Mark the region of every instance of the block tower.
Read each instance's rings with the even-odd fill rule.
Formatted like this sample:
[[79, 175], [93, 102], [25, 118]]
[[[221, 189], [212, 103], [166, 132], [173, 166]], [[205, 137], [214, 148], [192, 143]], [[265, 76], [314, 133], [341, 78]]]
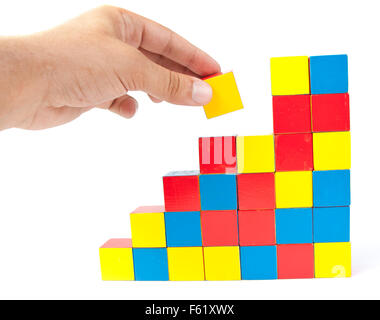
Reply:
[[[263, 136], [211, 137], [199, 139], [200, 171], [174, 172], [163, 177], [165, 206], [141, 207], [131, 213], [132, 239], [112, 239], [100, 248], [102, 280], [172, 281], [293, 279], [298, 278], [351, 277], [350, 212], [350, 130], [347, 55], [328, 56], [271, 58], [274, 134]], [[208, 118], [241, 109], [242, 104], [232, 73], [217, 75], [207, 80], [214, 89], [214, 99], [207, 107]]]

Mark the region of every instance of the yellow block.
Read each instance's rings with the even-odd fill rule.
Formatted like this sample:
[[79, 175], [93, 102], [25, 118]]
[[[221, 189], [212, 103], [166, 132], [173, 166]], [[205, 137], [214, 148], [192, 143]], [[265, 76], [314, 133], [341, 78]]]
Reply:
[[274, 140], [273, 135], [268, 135], [264, 136], [244, 136], [237, 137], [237, 150], [238, 172], [241, 173], [256, 173], [273, 172], [275, 171], [274, 152]]
[[350, 132], [327, 132], [325, 133], [313, 133], [314, 170], [342, 170], [351, 168], [351, 139]]
[[229, 71], [229, 73], [224, 74], [209, 78], [205, 80], [213, 89], [213, 96], [212, 100], [208, 104], [204, 106], [204, 110], [207, 118], [209, 119], [232, 112], [238, 110], [243, 109], [243, 106], [233, 73]]
[[[109, 241], [103, 246], [99, 250], [102, 279], [102, 280], [107, 281], [131, 281], [135, 280], [134, 275], [134, 271], [133, 256], [131, 242], [129, 239], [115, 239]], [[128, 244], [124, 245], [127, 240]]]
[[222, 281], [237, 280], [241, 280], [240, 257], [239, 247], [204, 247], [205, 267], [205, 274], [206, 280], [213, 281]]
[[308, 94], [310, 93], [309, 74], [309, 58], [306, 56], [301, 56], [297, 57], [289, 57], [271, 58], [271, 75], [272, 91], [272, 95], [297, 95]]
[[312, 176], [312, 171], [296, 171], [294, 172], [275, 172], [275, 177], [276, 208], [304, 208], [313, 206], [313, 199]]
[[166, 238], [165, 227], [164, 212], [156, 212], [154, 213], [131, 213], [130, 215], [132, 238], [132, 243], [134, 248], [161, 248], [166, 247]]
[[328, 278], [347, 277], [351, 277], [351, 245], [348, 241], [343, 243], [315, 243], [314, 247], [315, 249], [315, 278]]
[[205, 281], [204, 270], [204, 266], [203, 251], [202, 247], [188, 247], [184, 248], [176, 247], [171, 247], [167, 249], [168, 251], [168, 258], [169, 280], [172, 281]]

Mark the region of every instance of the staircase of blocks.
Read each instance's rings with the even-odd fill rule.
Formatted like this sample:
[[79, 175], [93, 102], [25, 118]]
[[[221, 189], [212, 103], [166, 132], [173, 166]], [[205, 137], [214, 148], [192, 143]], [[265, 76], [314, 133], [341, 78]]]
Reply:
[[[239, 136], [199, 138], [199, 171], [173, 172], [163, 177], [165, 206], [140, 207], [130, 214], [132, 239], [111, 239], [100, 248], [100, 259], [102, 280], [166, 281], [241, 280], [290, 279], [351, 277], [350, 212], [350, 130], [347, 55], [284, 57], [271, 59], [271, 72], [274, 134], [265, 136]], [[233, 73], [219, 74], [205, 80], [213, 87], [214, 99], [205, 108], [206, 116], [210, 118], [241, 109], [242, 104]]]

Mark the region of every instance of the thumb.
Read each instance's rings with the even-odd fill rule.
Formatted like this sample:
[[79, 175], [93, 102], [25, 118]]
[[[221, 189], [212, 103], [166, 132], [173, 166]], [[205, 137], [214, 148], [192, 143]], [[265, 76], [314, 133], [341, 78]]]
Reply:
[[137, 72], [132, 72], [127, 76], [128, 78], [136, 74], [135, 79], [130, 79], [136, 88], [133, 89], [143, 91], [159, 100], [163, 100], [174, 104], [196, 106], [206, 105], [212, 98], [212, 89], [209, 84], [197, 78], [173, 71], [165, 68], [155, 63], [139, 52], [135, 52], [135, 68], [138, 68]]

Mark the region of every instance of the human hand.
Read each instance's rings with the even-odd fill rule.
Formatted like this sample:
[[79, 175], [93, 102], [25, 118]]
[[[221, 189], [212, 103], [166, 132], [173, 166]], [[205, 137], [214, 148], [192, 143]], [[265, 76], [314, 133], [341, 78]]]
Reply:
[[146, 92], [154, 102], [167, 101], [171, 103], [191, 106], [207, 104], [211, 100], [212, 91], [208, 84], [197, 78], [221, 71], [218, 63], [205, 53], [167, 28], [145, 18], [120, 8], [105, 6], [91, 11], [54, 29], [30, 36], [0, 39], [0, 129], [15, 127], [30, 129], [41, 129], [60, 125], [70, 121], [94, 107], [107, 109], [127, 118], [133, 117], [139, 104], [126, 92], [138, 90]]

